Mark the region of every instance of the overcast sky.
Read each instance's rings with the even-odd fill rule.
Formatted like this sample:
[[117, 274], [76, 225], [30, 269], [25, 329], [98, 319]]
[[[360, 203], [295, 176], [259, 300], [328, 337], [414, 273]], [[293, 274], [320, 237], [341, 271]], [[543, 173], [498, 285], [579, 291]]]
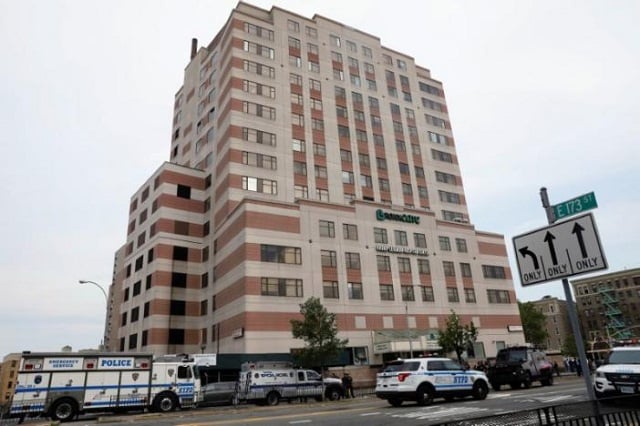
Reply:
[[[58, 350], [66, 344], [76, 349], [95, 347], [102, 336], [105, 300], [97, 287], [77, 284], [79, 279], [93, 280], [108, 288], [112, 277], [114, 252], [125, 242], [130, 195], [169, 157], [173, 96], [181, 85], [192, 38], [198, 38], [201, 45], [209, 43], [237, 4], [235, 0], [175, 1], [0, 0], [0, 121], [3, 158], [0, 175], [3, 202], [0, 215], [0, 355], [21, 350]], [[603, 1], [536, 0], [532, 1], [371, 0], [325, 1], [283, 0], [274, 4], [310, 18], [316, 13], [380, 37], [383, 45], [412, 56], [444, 85], [472, 222], [477, 229], [505, 234], [519, 300], [536, 300], [547, 294], [564, 298], [561, 282], [521, 287], [511, 247], [511, 237], [547, 224], [539, 196], [540, 187], [547, 186], [552, 204], [594, 190], [599, 206], [594, 212], [610, 271], [640, 267], [640, 195], [640, 140], [640, 2], [635, 0]], [[252, 4], [268, 9], [275, 3], [253, 0]]]

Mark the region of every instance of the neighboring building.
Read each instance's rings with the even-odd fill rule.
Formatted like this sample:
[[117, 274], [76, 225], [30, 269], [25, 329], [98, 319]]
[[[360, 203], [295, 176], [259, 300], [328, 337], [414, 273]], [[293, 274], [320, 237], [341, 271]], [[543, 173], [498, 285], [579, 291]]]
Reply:
[[537, 310], [541, 312], [545, 315], [546, 321], [545, 325], [548, 333], [545, 350], [549, 352], [561, 351], [564, 344], [565, 339], [572, 334], [566, 301], [550, 296], [546, 296], [539, 300], [531, 302]]
[[240, 2], [214, 40], [199, 49], [194, 39], [182, 86], [176, 93], [169, 162], [162, 164], [131, 198], [126, 243], [117, 256], [111, 298], [116, 301], [108, 330], [109, 349], [177, 353], [216, 352], [220, 362], [239, 366], [241, 361], [285, 357], [304, 343], [291, 337], [290, 319], [300, 317], [298, 306], [310, 297], [319, 297], [327, 310], [336, 313], [340, 337], [350, 340], [341, 362], [348, 364], [376, 364], [413, 350], [415, 354], [437, 349], [437, 330], [443, 327], [452, 310], [481, 329], [474, 356], [494, 356], [500, 347], [525, 343], [503, 235], [476, 230], [470, 219], [442, 84], [408, 55], [382, 46], [379, 38], [318, 15], [308, 19], [277, 7], [265, 10]]
[[637, 340], [640, 336], [640, 267], [571, 281], [576, 300], [576, 304], [584, 339], [592, 343], [601, 342], [609, 342], [610, 344], [627, 343], [631, 340]]
[[[11, 399], [16, 386], [16, 382], [18, 377], [19, 363], [22, 354], [12, 353], [5, 356], [3, 360], [0, 364], [0, 407], [7, 405]], [[0, 412], [2, 412], [1, 408]]]

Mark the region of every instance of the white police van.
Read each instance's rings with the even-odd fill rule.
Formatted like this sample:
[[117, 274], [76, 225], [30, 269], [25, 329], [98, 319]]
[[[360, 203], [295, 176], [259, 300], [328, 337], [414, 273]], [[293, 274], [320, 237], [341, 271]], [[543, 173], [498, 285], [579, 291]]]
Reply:
[[442, 397], [449, 401], [457, 397], [471, 396], [475, 399], [481, 400], [487, 397], [489, 390], [488, 380], [484, 372], [466, 369], [457, 362], [448, 358], [417, 358], [415, 359], [402, 359], [388, 363], [383, 371], [377, 374], [376, 389], [376, 396], [387, 401], [394, 406], [399, 406], [405, 401], [414, 401], [421, 405], [430, 405], [435, 398]]
[[597, 368], [594, 379], [594, 387], [596, 398], [603, 398], [611, 396], [640, 394], [640, 346], [634, 346], [630, 347], [616, 347], [612, 349], [603, 365]]
[[34, 353], [26, 351], [22, 353], [15, 390], [9, 408], [9, 416], [22, 418], [46, 416], [55, 420], [68, 421], [80, 414], [90, 412], [114, 412], [151, 409], [162, 412], [172, 411], [179, 407], [186, 408], [196, 406], [200, 397], [200, 382], [196, 369], [199, 360], [183, 355], [172, 355], [154, 359], [152, 354], [92, 352], [60, 352]]

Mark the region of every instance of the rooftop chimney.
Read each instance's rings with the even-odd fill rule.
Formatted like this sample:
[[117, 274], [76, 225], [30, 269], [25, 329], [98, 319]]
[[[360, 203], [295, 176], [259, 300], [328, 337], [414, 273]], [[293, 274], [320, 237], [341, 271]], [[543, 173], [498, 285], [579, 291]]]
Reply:
[[192, 59], [196, 56], [197, 52], [197, 50], [198, 40], [195, 38], [193, 38], [191, 44], [191, 54], [190, 59]]

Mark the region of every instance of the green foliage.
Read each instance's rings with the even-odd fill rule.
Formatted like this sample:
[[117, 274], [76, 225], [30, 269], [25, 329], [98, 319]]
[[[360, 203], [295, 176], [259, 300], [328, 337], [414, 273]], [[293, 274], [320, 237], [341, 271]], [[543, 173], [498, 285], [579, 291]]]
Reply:
[[300, 365], [311, 368], [319, 366], [322, 368], [330, 361], [335, 360], [348, 342], [348, 339], [341, 340], [337, 338], [338, 329], [336, 323], [336, 315], [327, 311], [318, 298], [312, 297], [304, 303], [300, 305], [300, 313], [304, 316], [303, 320], [291, 320], [293, 338], [302, 339], [305, 343], [305, 347], [296, 352], [295, 356]]
[[544, 314], [535, 308], [534, 304], [530, 302], [523, 303], [518, 301], [519, 310], [526, 342], [536, 346], [542, 346], [545, 344], [548, 337], [548, 332], [546, 328], [546, 319]]
[[463, 326], [460, 322], [460, 317], [451, 309], [451, 313], [446, 322], [446, 326], [444, 330], [440, 330], [438, 340], [439, 344], [444, 352], [455, 352], [457, 356], [457, 360], [462, 364], [462, 353], [466, 350], [473, 347], [473, 343], [477, 340], [478, 330], [474, 325], [473, 322]]
[[574, 335], [569, 333], [565, 338], [563, 342], [561, 351], [564, 356], [569, 357], [578, 357], [578, 352]]

